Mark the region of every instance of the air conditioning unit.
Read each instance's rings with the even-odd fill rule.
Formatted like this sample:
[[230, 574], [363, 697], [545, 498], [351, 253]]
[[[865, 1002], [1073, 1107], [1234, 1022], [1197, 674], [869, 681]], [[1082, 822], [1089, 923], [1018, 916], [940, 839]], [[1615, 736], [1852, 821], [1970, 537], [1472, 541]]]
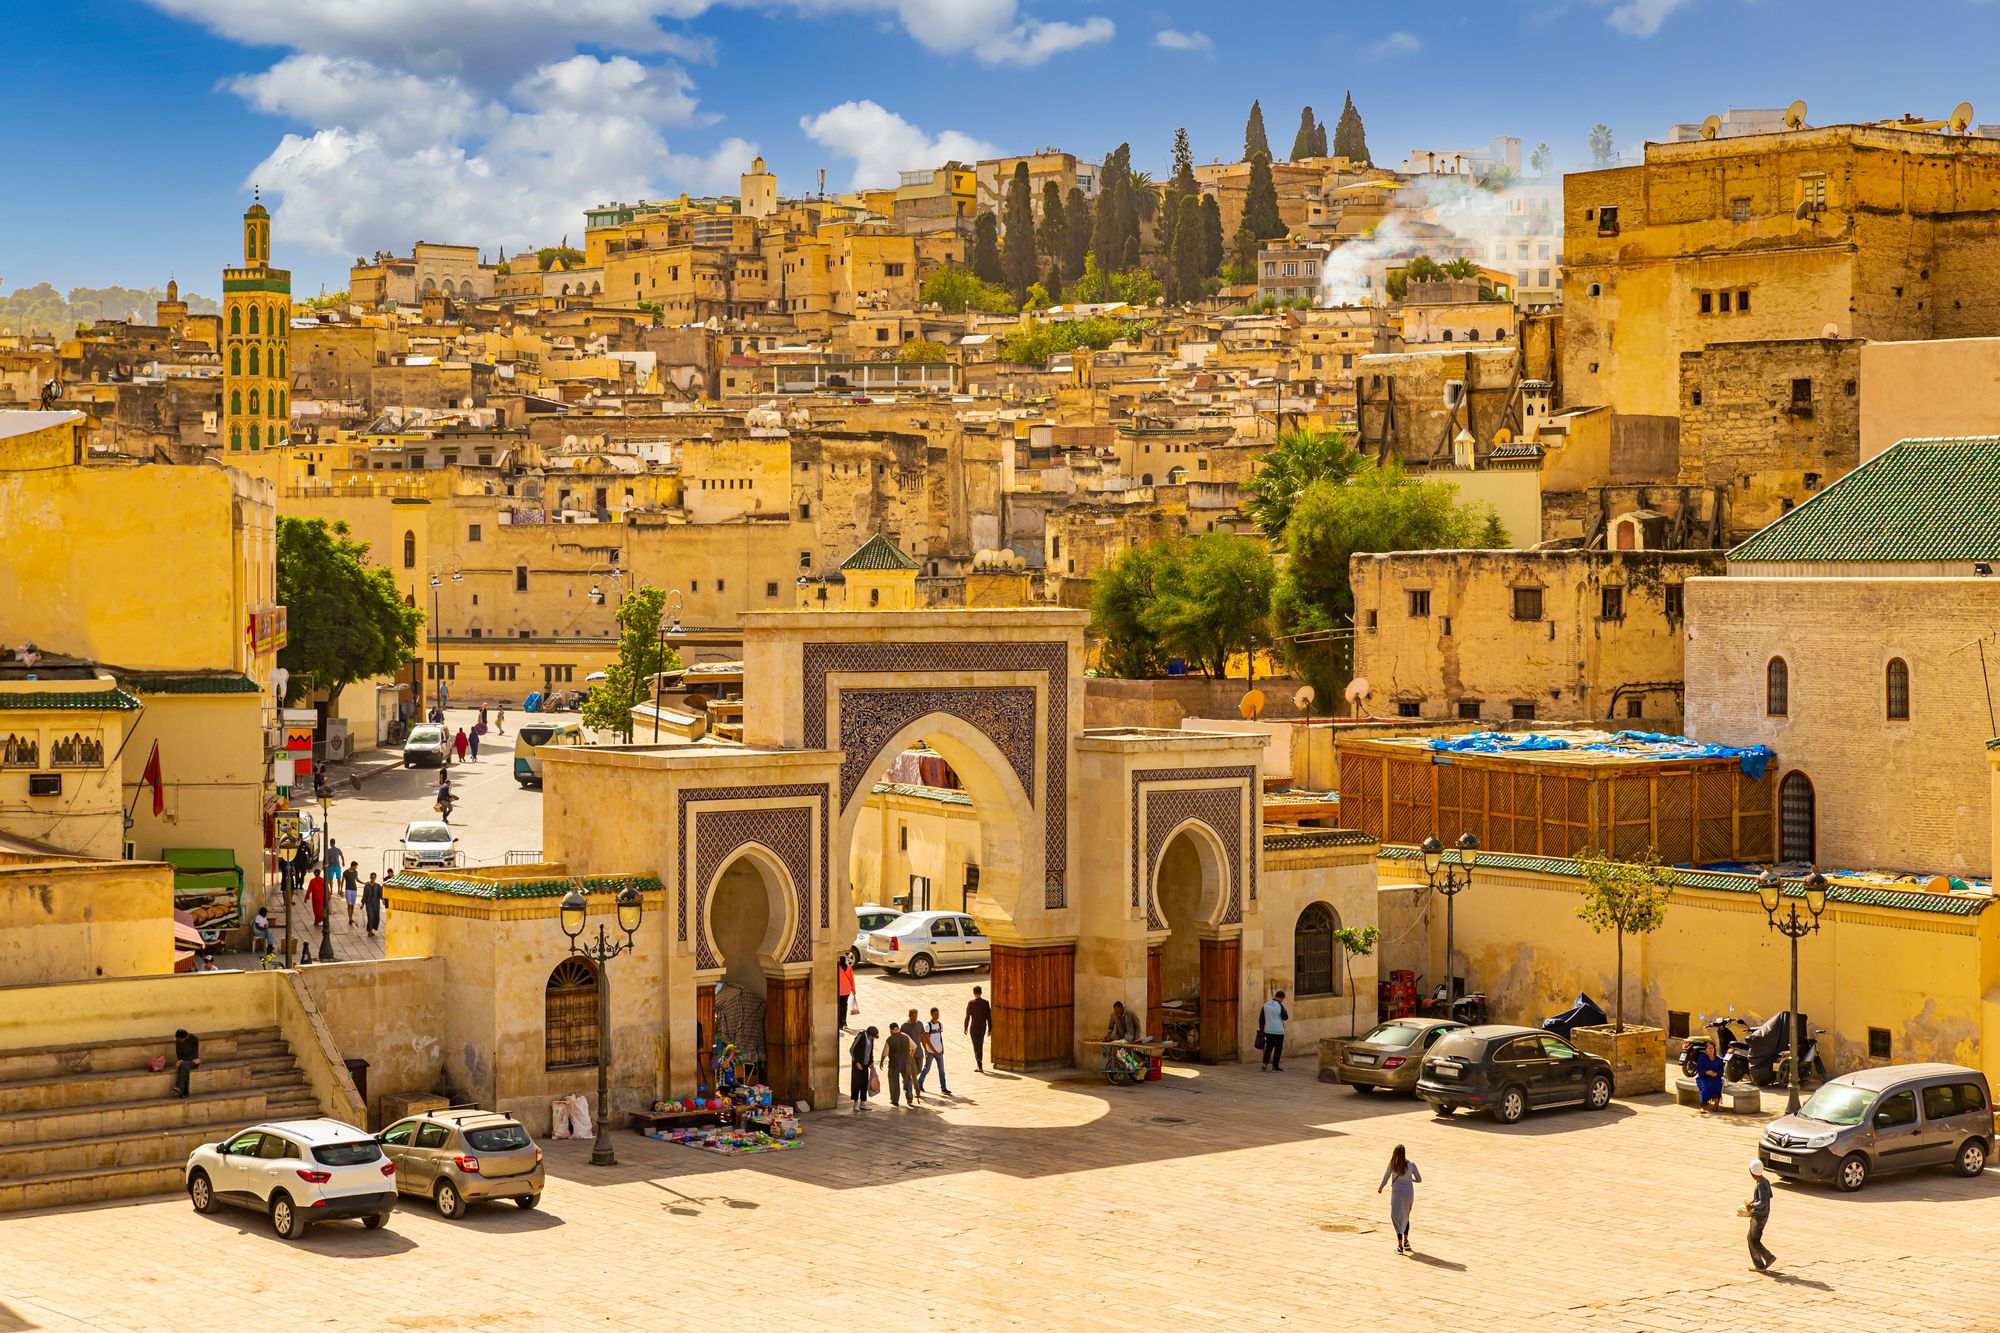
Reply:
[[28, 796], [33, 797], [51, 797], [60, 796], [62, 791], [62, 775], [58, 773], [32, 773], [28, 779]]
[[267, 728], [265, 734], [266, 738], [265, 745], [267, 752], [283, 751], [286, 747], [287, 738], [283, 728]]

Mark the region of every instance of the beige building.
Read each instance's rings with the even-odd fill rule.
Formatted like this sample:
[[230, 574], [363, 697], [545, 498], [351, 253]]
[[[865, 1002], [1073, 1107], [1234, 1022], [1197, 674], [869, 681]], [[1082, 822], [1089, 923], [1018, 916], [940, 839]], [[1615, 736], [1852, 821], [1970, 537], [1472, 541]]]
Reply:
[[1976, 436], [2000, 429], [2000, 337], [1867, 342], [1859, 347], [1860, 460], [1870, 460], [1900, 440]]

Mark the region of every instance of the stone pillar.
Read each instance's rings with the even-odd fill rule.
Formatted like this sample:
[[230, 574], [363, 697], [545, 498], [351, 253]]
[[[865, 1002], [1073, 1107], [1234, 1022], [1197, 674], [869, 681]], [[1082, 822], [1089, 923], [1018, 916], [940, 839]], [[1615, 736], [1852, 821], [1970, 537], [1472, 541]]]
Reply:
[[992, 944], [993, 1064], [998, 1068], [1014, 1072], [1066, 1066], [1074, 1063], [1073, 1028], [1075, 970], [1075, 944]]
[[767, 1057], [767, 1081], [776, 1103], [789, 1104], [812, 1098], [811, 1040], [811, 975], [775, 976], [767, 979], [765, 1042]]
[[1239, 938], [1205, 938], [1200, 939], [1200, 1054], [1203, 1061], [1209, 1063], [1235, 1060], [1238, 1056], [1238, 1035], [1241, 942]]

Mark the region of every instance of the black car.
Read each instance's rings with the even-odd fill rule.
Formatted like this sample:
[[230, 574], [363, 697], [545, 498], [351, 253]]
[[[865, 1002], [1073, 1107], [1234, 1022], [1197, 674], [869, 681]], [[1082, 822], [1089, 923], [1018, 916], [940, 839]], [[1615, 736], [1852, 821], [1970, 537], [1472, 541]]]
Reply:
[[1430, 1049], [1423, 1061], [1416, 1091], [1442, 1118], [1461, 1108], [1490, 1112], [1497, 1121], [1511, 1125], [1530, 1109], [1575, 1104], [1602, 1110], [1615, 1090], [1611, 1063], [1580, 1050], [1563, 1038], [1537, 1029], [1507, 1025], [1486, 1025], [1449, 1032]]

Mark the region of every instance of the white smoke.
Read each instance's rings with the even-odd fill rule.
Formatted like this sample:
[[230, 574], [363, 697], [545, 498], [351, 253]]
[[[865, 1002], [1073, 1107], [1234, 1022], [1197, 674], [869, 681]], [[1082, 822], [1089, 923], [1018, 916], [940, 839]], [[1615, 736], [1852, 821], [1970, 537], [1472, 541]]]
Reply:
[[[1384, 285], [1388, 272], [1421, 255], [1443, 264], [1464, 256], [1483, 266], [1513, 271], [1512, 246], [1520, 242], [1559, 242], [1562, 228], [1561, 177], [1513, 179], [1493, 189], [1466, 176], [1426, 174], [1404, 179], [1383, 219], [1364, 235], [1337, 245], [1321, 263], [1321, 307], [1387, 303]], [[1555, 268], [1555, 259], [1538, 260], [1540, 267]], [[1495, 250], [1503, 241], [1509, 249]]]

